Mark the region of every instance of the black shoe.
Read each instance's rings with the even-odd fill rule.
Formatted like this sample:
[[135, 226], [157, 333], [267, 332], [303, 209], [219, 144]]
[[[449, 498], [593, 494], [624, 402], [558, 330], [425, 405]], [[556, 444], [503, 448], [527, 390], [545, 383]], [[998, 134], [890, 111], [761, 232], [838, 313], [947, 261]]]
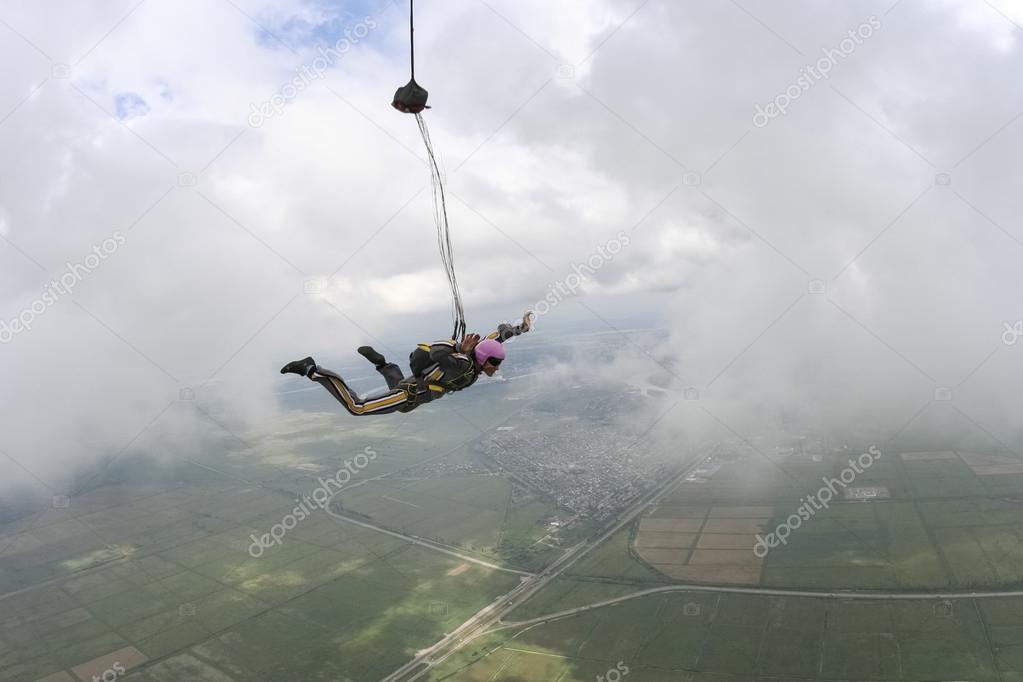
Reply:
[[357, 349], [357, 352], [363, 356], [378, 368], [386, 364], [386, 360], [385, 357], [370, 346], [362, 346]]
[[315, 360], [311, 357], [306, 358], [288, 363], [279, 371], [283, 374], [292, 373], [307, 377], [311, 375], [316, 366]]

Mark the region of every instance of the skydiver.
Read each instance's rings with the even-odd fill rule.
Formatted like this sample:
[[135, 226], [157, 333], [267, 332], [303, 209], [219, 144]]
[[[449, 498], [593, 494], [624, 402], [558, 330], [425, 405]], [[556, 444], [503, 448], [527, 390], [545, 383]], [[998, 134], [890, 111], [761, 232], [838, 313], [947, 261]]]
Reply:
[[312, 357], [290, 362], [280, 370], [282, 374], [292, 373], [307, 377], [323, 386], [353, 415], [387, 414], [394, 412], [408, 412], [426, 403], [440, 398], [449, 392], [460, 391], [474, 384], [481, 373], [492, 377], [505, 357], [503, 341], [531, 330], [532, 311], [527, 311], [519, 325], [503, 323], [496, 330], [483, 339], [477, 334], [468, 334], [461, 343], [448, 339], [418, 345], [408, 358], [412, 376], [405, 377], [399, 366], [386, 360], [384, 356], [368, 345], [360, 347], [356, 351], [373, 364], [387, 382], [388, 390], [363, 398], [356, 394], [338, 374], [317, 365]]

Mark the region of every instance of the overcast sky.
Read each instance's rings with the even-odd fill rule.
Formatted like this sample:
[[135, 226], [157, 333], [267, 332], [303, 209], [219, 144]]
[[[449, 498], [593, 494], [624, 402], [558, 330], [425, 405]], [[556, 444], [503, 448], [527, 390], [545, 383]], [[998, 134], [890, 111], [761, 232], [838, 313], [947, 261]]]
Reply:
[[[872, 2], [605, 0], [423, 0], [417, 7], [417, 78], [431, 93], [427, 119], [447, 177], [456, 260], [472, 328], [483, 331], [535, 304], [585, 262], [599, 264], [573, 302], [556, 305], [539, 320], [537, 334], [581, 324], [610, 331], [641, 319], [670, 331], [623, 344], [622, 358], [580, 358], [573, 371], [669, 373], [676, 397], [695, 387], [702, 400], [679, 403], [665, 423], [750, 434], [791, 410], [824, 422], [887, 419], [893, 433], [928, 421], [955, 424], [995, 446], [1018, 444], [1020, 348], [1011, 325], [1023, 318], [1023, 87], [1023, 0], [911, 0]], [[7, 0], [0, 7], [0, 322], [1, 486], [62, 486], [70, 465], [108, 456], [152, 433], [193, 446], [197, 412], [177, 409], [183, 389], [242, 428], [272, 406], [282, 363], [311, 353], [324, 364], [351, 362], [354, 346], [370, 341], [398, 347], [447, 333], [449, 298], [437, 255], [424, 153], [413, 119], [388, 107], [393, 90], [408, 79], [407, 6], [385, 0], [102, 0], [54, 2]], [[53, 289], [69, 271], [70, 292]]]

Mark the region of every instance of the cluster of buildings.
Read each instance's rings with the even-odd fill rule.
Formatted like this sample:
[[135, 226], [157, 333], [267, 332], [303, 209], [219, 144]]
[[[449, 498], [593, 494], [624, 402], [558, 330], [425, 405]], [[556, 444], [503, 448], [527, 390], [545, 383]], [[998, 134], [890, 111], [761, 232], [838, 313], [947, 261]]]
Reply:
[[597, 427], [589, 420], [572, 420], [572, 424], [564, 424], [547, 431], [506, 430], [493, 432], [479, 442], [481, 452], [496, 468], [539, 496], [553, 501], [574, 520], [603, 521], [612, 517], [632, 500], [658, 482], [667, 470], [665, 462], [635, 449], [632, 441], [612, 429]]
[[401, 478], [420, 479], [435, 477], [449, 477], [495, 475], [493, 469], [480, 462], [454, 462], [446, 460], [441, 460], [433, 462], [428, 462], [403, 471], [402, 477], [389, 477], [393, 480], [400, 480]]

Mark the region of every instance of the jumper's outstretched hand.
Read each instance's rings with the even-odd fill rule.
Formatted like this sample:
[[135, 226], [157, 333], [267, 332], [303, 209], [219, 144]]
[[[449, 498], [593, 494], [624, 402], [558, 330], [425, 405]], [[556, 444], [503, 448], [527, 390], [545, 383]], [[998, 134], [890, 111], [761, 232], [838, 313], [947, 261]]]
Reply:
[[469, 333], [463, 340], [461, 344], [461, 352], [464, 354], [470, 354], [480, 342], [481, 338], [479, 334]]
[[531, 329], [532, 323], [532, 319], [534, 315], [533, 311], [528, 310], [524, 313], [521, 325], [522, 332], [527, 332]]

